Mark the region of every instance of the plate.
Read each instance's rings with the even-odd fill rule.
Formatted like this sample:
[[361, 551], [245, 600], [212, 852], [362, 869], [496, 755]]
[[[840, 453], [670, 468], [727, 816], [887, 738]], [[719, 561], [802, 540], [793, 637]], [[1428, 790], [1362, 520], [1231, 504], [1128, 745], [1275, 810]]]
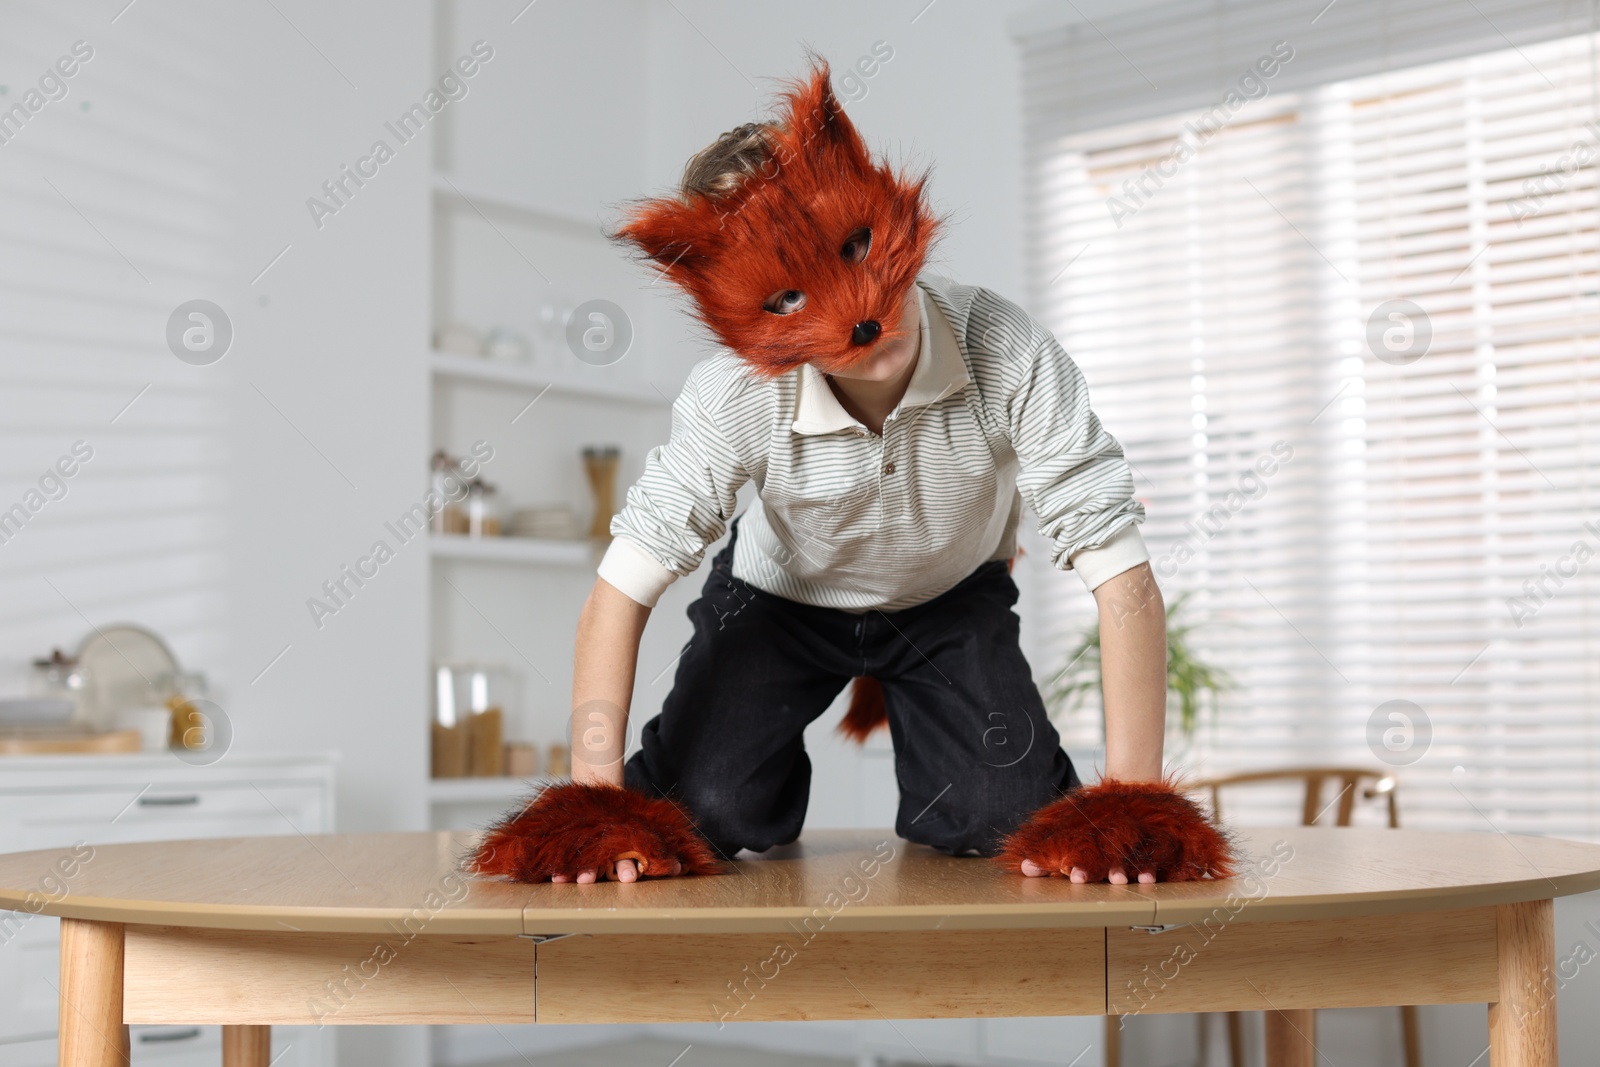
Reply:
[[152, 631], [138, 625], [123, 623], [99, 628], [84, 638], [77, 651], [77, 659], [86, 676], [82, 699], [83, 714], [87, 721], [107, 728], [116, 723], [119, 712], [131, 708], [163, 705], [174, 690], [179, 668], [176, 658], [162, 639]]

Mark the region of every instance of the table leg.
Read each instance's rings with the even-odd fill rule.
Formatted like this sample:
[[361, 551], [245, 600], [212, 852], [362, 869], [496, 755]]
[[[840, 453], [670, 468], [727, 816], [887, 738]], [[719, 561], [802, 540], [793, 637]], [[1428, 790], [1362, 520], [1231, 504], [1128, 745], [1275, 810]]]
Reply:
[[[1244, 1067], [1244, 1043], [1242, 1023], [1242, 1016], [1240, 1012], [1228, 1012], [1227, 1021], [1230, 1067]], [[1407, 1064], [1407, 1067], [1420, 1067], [1420, 1065]]]
[[1290, 1009], [1283, 1011], [1265, 1010], [1265, 1061], [1268, 1067], [1316, 1067], [1315, 1035], [1315, 1009]]
[[125, 1067], [130, 1061], [128, 1028], [123, 1022], [124, 925], [117, 923], [63, 918], [60, 923], [60, 963], [58, 1064], [62, 1067]]
[[270, 1067], [271, 1027], [267, 1025], [224, 1025], [222, 1029], [223, 1067]]
[[1420, 1036], [1420, 1024], [1416, 1005], [1401, 1006], [1402, 1033], [1405, 1061], [1405, 1067], [1423, 1067]]
[[1494, 1067], [1554, 1067], [1557, 1063], [1556, 990], [1554, 978], [1555, 956], [1553, 900], [1547, 899], [1496, 907], [1499, 1001], [1488, 1006], [1490, 1038], [1490, 1064]]

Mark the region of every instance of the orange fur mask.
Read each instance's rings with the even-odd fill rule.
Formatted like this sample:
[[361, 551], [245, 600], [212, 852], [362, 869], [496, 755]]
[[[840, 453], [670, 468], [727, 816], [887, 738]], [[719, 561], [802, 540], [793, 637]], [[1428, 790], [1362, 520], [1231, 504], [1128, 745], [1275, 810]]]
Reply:
[[826, 371], [845, 370], [883, 342], [898, 337], [903, 304], [925, 262], [940, 223], [925, 202], [926, 173], [911, 179], [874, 160], [831, 90], [827, 63], [814, 60], [811, 74], [783, 97], [776, 128], [767, 132], [765, 162], [733, 191], [715, 197], [697, 191], [633, 204], [612, 237], [632, 246], [691, 298], [696, 315], [718, 341], [765, 374], [776, 375], [809, 361]]

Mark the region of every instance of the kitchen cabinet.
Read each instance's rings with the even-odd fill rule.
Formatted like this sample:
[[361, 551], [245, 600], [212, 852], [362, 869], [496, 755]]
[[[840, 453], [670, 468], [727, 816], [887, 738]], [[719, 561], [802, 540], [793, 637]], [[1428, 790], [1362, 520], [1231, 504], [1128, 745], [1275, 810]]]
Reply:
[[[0, 853], [82, 845], [88, 863], [95, 846], [166, 839], [326, 833], [334, 830], [334, 753], [230, 755], [208, 766], [191, 766], [166, 752], [121, 755], [9, 757], [0, 760]], [[52, 1067], [57, 1061], [56, 1035], [59, 946], [59, 920], [23, 912], [0, 911], [0, 1056], [0, 1067]], [[143, 1067], [211, 1067], [221, 1060], [219, 1027], [137, 1026], [131, 1030], [133, 1064]], [[274, 1067], [333, 1067], [331, 1032], [306, 1028], [274, 1028]], [[72, 893], [71, 874], [42, 868], [38, 888], [42, 894]]]

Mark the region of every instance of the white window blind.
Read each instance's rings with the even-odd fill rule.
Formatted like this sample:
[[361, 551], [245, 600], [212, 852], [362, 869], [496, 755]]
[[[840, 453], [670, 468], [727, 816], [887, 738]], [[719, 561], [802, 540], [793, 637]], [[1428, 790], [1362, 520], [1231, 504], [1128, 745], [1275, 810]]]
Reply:
[[[1600, 155], [1600, 35], [1583, 34], [1286, 92], [1272, 89], [1222, 117], [1212, 108], [1031, 140], [1034, 306], [1086, 372], [1097, 411], [1125, 446], [1149, 514], [1144, 530], [1168, 603], [1188, 590], [1196, 650], [1240, 683], [1209, 709], [1192, 746], [1170, 754], [1202, 774], [1313, 763], [1396, 768], [1405, 825], [1600, 836], [1600, 431], [1591, 424], [1600, 396], [1600, 197], [1594, 174]], [[1048, 647], [1064, 652], [1093, 617], [1093, 602], [1051, 583]], [[1070, 744], [1098, 743], [1099, 705], [1061, 722]]]
[[82, 637], [113, 622], [135, 622], [159, 632], [186, 666], [206, 668], [224, 656], [228, 489], [227, 362], [202, 368], [179, 361], [164, 334], [172, 311], [187, 300], [216, 295], [227, 277], [226, 241], [233, 207], [228, 158], [217, 151], [232, 111], [218, 61], [181, 15], [136, 9], [80, 18], [62, 5], [7, 5], [0, 39], [0, 196], [8, 207], [0, 221], [0, 695], [14, 696], [26, 686], [27, 662], [58, 645], [70, 653]]

